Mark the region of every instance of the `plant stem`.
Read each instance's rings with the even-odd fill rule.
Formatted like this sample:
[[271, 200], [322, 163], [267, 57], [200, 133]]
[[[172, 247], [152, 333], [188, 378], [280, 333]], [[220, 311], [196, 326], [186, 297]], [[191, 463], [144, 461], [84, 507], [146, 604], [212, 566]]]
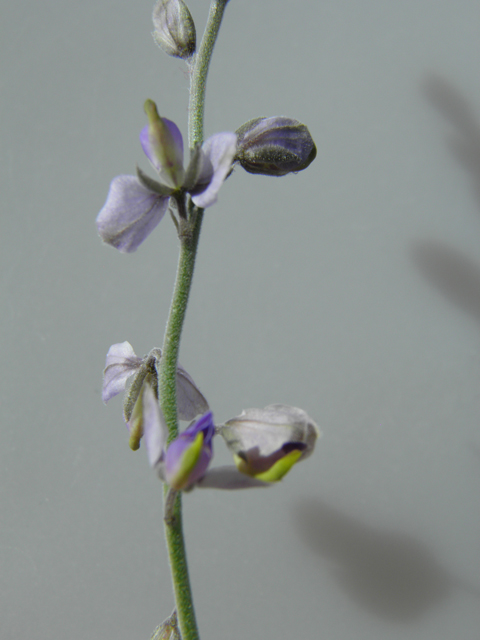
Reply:
[[[162, 408], [169, 430], [168, 441], [174, 440], [178, 433], [176, 393], [176, 371], [179, 346], [193, 275], [200, 228], [197, 218], [193, 235], [182, 238], [175, 286], [164, 340], [159, 381], [159, 388]], [[200, 640], [196, 622], [191, 589], [182, 527], [181, 492], [176, 497], [173, 516], [163, 521], [175, 598], [175, 603], [182, 640]], [[164, 503], [169, 488], [164, 485]], [[199, 217], [201, 222], [201, 211]]]
[[161, 400], [162, 409], [169, 431], [169, 442], [175, 438], [178, 434], [176, 391], [176, 371], [180, 342], [194, 270], [200, 227], [197, 220], [191, 235], [182, 236], [176, 279], [170, 310], [164, 337], [159, 380], [159, 396]]
[[205, 32], [197, 55], [197, 59], [194, 68], [191, 82], [189, 112], [189, 142], [190, 148], [194, 148], [196, 144], [201, 144], [203, 141], [203, 130], [205, 97], [206, 83], [210, 61], [223, 16], [228, 0], [212, 0]]
[[[194, 270], [195, 261], [203, 216], [203, 210], [195, 210], [190, 207], [190, 227], [188, 233], [180, 234], [181, 245], [175, 286], [164, 338], [159, 379], [159, 393], [163, 412], [169, 431], [169, 442], [178, 435], [178, 428], [176, 390], [176, 371], [180, 342]], [[165, 533], [170, 564], [179, 627], [183, 640], [199, 640], [199, 634], [196, 622], [188, 571], [182, 526], [181, 492], [176, 497], [172, 518], [165, 520]], [[192, 74], [189, 109], [189, 143], [190, 149], [203, 142], [203, 124], [206, 82], [211, 57], [226, 5], [229, 0], [212, 0], [206, 27]], [[164, 500], [168, 489], [164, 487]]]

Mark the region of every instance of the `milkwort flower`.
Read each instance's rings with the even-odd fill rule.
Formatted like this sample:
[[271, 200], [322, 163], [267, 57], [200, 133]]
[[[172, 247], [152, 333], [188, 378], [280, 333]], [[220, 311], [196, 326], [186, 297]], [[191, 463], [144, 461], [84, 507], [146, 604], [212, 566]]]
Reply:
[[264, 482], [275, 482], [281, 479], [295, 463], [307, 457], [313, 452], [316, 440], [320, 434], [317, 424], [301, 409], [281, 404], [274, 404], [261, 409], [252, 408], [244, 410], [241, 415], [228, 421], [218, 430], [234, 455], [235, 464], [240, 472]]
[[156, 470], [160, 478], [175, 490], [188, 490], [195, 484], [208, 488], [237, 489], [269, 485], [254, 478], [243, 475], [233, 466], [219, 467], [205, 473], [213, 454], [212, 442], [216, 431], [207, 401], [193, 380], [181, 365], [177, 365], [176, 385], [178, 418], [182, 420], [194, 420], [167, 448], [168, 429], [157, 398], [158, 375], [157, 370], [161, 357], [161, 349], [153, 349], [144, 359], [136, 355], [130, 343], [126, 341], [111, 346], [107, 354], [102, 393], [102, 397], [105, 403], [126, 389], [128, 381], [132, 379], [124, 404], [124, 416], [130, 436], [130, 448], [138, 450], [143, 437], [151, 466]]
[[[155, 387], [158, 377], [157, 368], [160, 362], [162, 353], [160, 349], [153, 349], [144, 359], [136, 355], [130, 343], [126, 342], [113, 344], [107, 353], [103, 379], [102, 398], [105, 404], [112, 398], [125, 390], [129, 379], [133, 376], [132, 383], [125, 399], [124, 410], [126, 422], [130, 420], [132, 412], [146, 377], [150, 376], [154, 381]], [[178, 416], [180, 420], [191, 421], [198, 415], [206, 412], [209, 408], [207, 401], [191, 377], [179, 363], [177, 369], [176, 383]]]
[[144, 384], [141, 401], [142, 409], [143, 437], [150, 465], [155, 469], [160, 478], [176, 491], [189, 489], [205, 474], [213, 454], [212, 440], [215, 434], [215, 429], [212, 412], [208, 411], [181, 433], [168, 447], [166, 446], [168, 431], [166, 423], [154, 393], [150, 385]]
[[[213, 438], [216, 432], [212, 412], [208, 411], [193, 422], [172, 441], [169, 446], [166, 445], [168, 432], [166, 423], [162, 412], [151, 386], [147, 383], [143, 385], [142, 393], [132, 415], [132, 421], [140, 421], [143, 438], [150, 464], [160, 478], [176, 491], [189, 490], [196, 486], [203, 488], [232, 489], [241, 489], [255, 487], [266, 487], [270, 484], [242, 474], [233, 465], [208, 469], [213, 453]], [[130, 428], [135, 429], [136, 425], [131, 423]]]
[[200, 208], [209, 207], [216, 202], [219, 190], [230, 170], [236, 149], [236, 134], [229, 132], [216, 134], [207, 139], [202, 146], [197, 146], [192, 152], [190, 162], [186, 171], [183, 166], [183, 137], [175, 123], [159, 116], [154, 101], [147, 100], [144, 107], [149, 121], [148, 125], [141, 131], [140, 140], [143, 150], [159, 176], [159, 181], [154, 180], [137, 168], [137, 176], [121, 175], [113, 179], [106, 201], [96, 220], [98, 232], [103, 241], [123, 252], [134, 252], [159, 223], [167, 211], [171, 200], [175, 201], [181, 218], [186, 218], [185, 195], [190, 194], [193, 204]]

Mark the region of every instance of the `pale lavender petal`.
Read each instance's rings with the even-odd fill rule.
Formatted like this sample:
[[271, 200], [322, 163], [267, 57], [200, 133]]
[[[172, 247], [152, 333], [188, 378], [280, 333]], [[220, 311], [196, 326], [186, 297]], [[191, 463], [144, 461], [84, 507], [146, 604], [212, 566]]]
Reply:
[[168, 433], [168, 429], [164, 417], [154, 393], [150, 385], [145, 385], [143, 393], [143, 438], [147, 453], [150, 465], [154, 467], [162, 461], [166, 444]]
[[250, 451], [254, 452], [260, 457], [267, 457], [282, 449], [285, 444], [292, 441], [292, 427], [288, 424], [278, 424], [265, 422], [265, 413], [258, 418], [250, 414], [247, 418], [242, 415], [235, 419], [227, 421], [224, 426], [220, 428], [220, 432], [225, 439], [231, 444], [232, 449], [236, 452], [241, 452]]
[[281, 404], [274, 404], [261, 409], [252, 408], [244, 410], [241, 415], [226, 422], [218, 431], [225, 440], [230, 450], [261, 472], [268, 469], [274, 462], [293, 450], [300, 450], [302, 454], [301, 459], [308, 457], [313, 451], [320, 432], [313, 420], [302, 409]]
[[206, 413], [209, 409], [208, 403], [203, 395], [200, 391], [191, 377], [179, 363], [177, 369], [176, 383], [177, 397], [177, 407], [179, 420], [192, 421], [197, 415]]
[[162, 219], [167, 210], [169, 198], [157, 194], [142, 186], [136, 177], [123, 175], [117, 177], [112, 181], [106, 202], [96, 219], [98, 231], [103, 241], [113, 246], [122, 252], [131, 252], [135, 251]]
[[201, 148], [210, 161], [213, 168], [213, 174], [208, 186], [202, 193], [192, 196], [194, 204], [202, 208], [208, 207], [212, 205], [216, 202], [219, 190], [231, 168], [232, 162], [236, 152], [236, 144], [237, 138], [235, 133], [226, 132], [217, 134], [207, 139]]
[[259, 487], [269, 487], [274, 483], [265, 482], [239, 472], [235, 466], [224, 466], [208, 470], [204, 476], [197, 482], [196, 486], [200, 488], [212, 488], [228, 490], [232, 490]]
[[209, 158], [204, 151], [199, 145], [192, 155], [184, 180], [184, 188], [193, 196], [203, 193], [209, 185], [212, 179], [214, 172], [213, 166]]
[[112, 345], [107, 353], [104, 374], [102, 394], [102, 398], [105, 403], [109, 401], [114, 396], [122, 392], [125, 388], [128, 378], [136, 372], [142, 363], [142, 359], [135, 354], [132, 347], [128, 341]]
[[[170, 187], [170, 181], [167, 176], [164, 175], [164, 170], [155, 152], [149, 133], [149, 125], [147, 125], [141, 130], [140, 137], [140, 141], [144, 152], [154, 168]], [[162, 117], [161, 119], [168, 129], [172, 139], [173, 148], [175, 161], [174, 162], [176, 166], [183, 167], [183, 160], [184, 156], [183, 145], [183, 137], [178, 127], [174, 122]]]
[[[195, 419], [198, 415], [203, 414], [209, 411], [209, 406], [207, 401], [192, 378], [179, 362], [177, 365], [176, 386], [178, 419], [185, 421], [190, 421]], [[151, 352], [155, 357], [156, 360], [157, 374], [159, 374], [159, 364], [162, 354], [162, 350], [157, 348]]]

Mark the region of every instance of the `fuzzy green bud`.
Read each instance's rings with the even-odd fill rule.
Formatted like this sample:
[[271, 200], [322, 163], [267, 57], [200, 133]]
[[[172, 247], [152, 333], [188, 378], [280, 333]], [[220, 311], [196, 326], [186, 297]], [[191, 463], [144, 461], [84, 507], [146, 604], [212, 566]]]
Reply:
[[157, 45], [168, 55], [187, 60], [195, 53], [196, 45], [196, 33], [194, 21], [187, 6], [182, 0], [157, 0], [154, 8], [152, 17], [154, 25], [153, 37]]

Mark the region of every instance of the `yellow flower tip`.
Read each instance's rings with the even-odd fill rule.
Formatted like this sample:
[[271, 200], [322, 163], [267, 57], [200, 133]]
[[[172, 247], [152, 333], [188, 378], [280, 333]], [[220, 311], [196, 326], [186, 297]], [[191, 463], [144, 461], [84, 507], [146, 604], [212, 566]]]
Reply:
[[144, 110], [150, 122], [154, 122], [159, 120], [160, 119], [155, 102], [150, 99], [147, 99], [144, 104]]
[[295, 449], [290, 452], [275, 462], [267, 471], [256, 473], [247, 462], [237, 455], [234, 456], [235, 463], [239, 471], [245, 474], [265, 482], [276, 482], [282, 479], [292, 467], [302, 456], [302, 451]]
[[172, 488], [176, 490], [182, 490], [187, 485], [191, 473], [195, 468], [201, 454], [204, 441], [204, 435], [201, 430], [197, 435], [194, 440], [188, 448], [186, 448], [181, 458], [178, 470], [174, 477], [170, 479], [169, 483]]
[[250, 467], [246, 460], [237, 454], [234, 454], [233, 456], [235, 464], [238, 470], [239, 471], [245, 475], [254, 476], [254, 474], [250, 468]]
[[138, 450], [140, 447], [140, 442], [143, 435], [143, 427], [141, 421], [136, 421], [131, 426], [129, 441], [130, 448], [134, 451]]
[[143, 390], [139, 395], [135, 403], [128, 425], [130, 435], [129, 440], [129, 445], [131, 449], [135, 451], [139, 449], [140, 445], [140, 441], [143, 435]]

